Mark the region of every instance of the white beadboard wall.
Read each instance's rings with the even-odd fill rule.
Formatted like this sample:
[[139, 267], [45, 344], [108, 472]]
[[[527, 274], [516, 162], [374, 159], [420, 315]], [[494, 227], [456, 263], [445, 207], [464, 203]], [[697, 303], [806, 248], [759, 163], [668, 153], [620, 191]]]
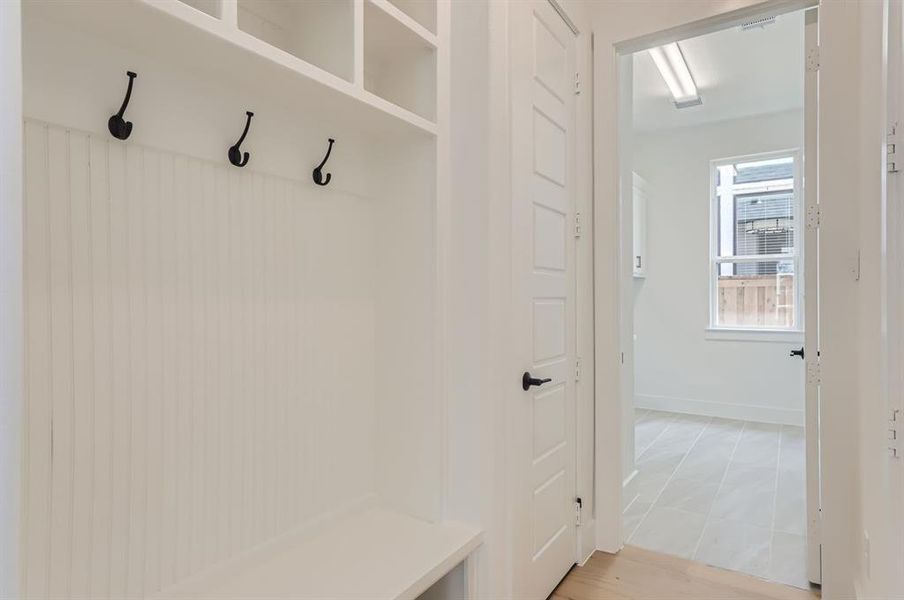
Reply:
[[139, 598], [375, 491], [375, 339], [376, 235], [372, 201], [295, 181], [28, 120], [25, 124], [26, 439], [25, 588], [26, 598]]

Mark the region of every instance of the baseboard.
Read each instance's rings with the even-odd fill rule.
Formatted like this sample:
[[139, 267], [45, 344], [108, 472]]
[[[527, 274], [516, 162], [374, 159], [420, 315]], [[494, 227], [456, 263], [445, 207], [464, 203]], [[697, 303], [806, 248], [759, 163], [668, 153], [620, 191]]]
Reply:
[[709, 401], [663, 396], [636, 394], [635, 399], [635, 407], [679, 413], [785, 425], [804, 426], [804, 410], [720, 403]]
[[579, 554], [577, 564], [582, 567], [592, 555], [596, 549], [595, 537], [596, 523], [595, 519], [582, 519], [581, 526], [577, 528], [578, 538], [577, 546]]

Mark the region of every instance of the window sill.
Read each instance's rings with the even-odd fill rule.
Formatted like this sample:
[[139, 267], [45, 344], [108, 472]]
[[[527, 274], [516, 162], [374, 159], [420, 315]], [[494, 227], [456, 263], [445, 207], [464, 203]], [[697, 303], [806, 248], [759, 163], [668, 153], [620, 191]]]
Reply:
[[803, 343], [804, 339], [804, 333], [799, 330], [779, 330], [757, 329], [719, 328], [709, 327], [705, 329], [705, 339], [716, 341], [741, 341], [764, 342], [796, 343]]

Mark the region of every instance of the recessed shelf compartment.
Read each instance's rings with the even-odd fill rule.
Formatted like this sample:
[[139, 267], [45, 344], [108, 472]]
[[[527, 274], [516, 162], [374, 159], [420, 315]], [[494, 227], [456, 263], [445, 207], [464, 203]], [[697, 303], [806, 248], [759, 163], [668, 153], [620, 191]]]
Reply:
[[388, 0], [400, 10], [422, 26], [431, 32], [436, 34], [436, 4], [435, 0]]
[[[180, 0], [118, 0], [114, 2], [63, 2], [43, 0], [30, 0], [23, 3], [24, 19], [38, 19], [63, 24], [75, 30], [143, 53], [157, 61], [171, 61], [185, 68], [203, 72], [208, 79], [248, 93], [260, 93], [263, 89], [270, 96], [288, 104], [303, 106], [307, 112], [324, 114], [325, 118], [342, 120], [343, 125], [378, 135], [436, 135], [435, 119], [426, 118], [366, 91], [347, 79], [280, 49], [220, 19], [215, 19]], [[350, 17], [348, 38], [349, 56], [354, 52], [354, 19]], [[335, 4], [353, 8], [354, 0], [338, 0]]]
[[215, 18], [221, 18], [221, 0], [179, 0], [180, 2], [208, 15]]
[[284, 0], [238, 0], [238, 27], [243, 31], [305, 61], [346, 80], [351, 81], [353, 75], [354, 19], [353, 4], [351, 0], [305, 0], [301, 2], [292, 2]]
[[435, 40], [421, 34], [391, 14], [396, 8], [385, 0], [366, 0], [364, 4], [364, 88], [369, 92], [391, 103], [433, 122], [436, 114], [436, 55]]

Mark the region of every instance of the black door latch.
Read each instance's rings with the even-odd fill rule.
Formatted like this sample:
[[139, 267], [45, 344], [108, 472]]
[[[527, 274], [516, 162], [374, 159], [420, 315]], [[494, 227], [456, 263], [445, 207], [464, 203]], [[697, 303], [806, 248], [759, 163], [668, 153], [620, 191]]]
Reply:
[[523, 390], [527, 391], [531, 386], [540, 386], [551, 381], [551, 378], [541, 379], [531, 377], [530, 372], [524, 372], [522, 378], [522, 386]]

